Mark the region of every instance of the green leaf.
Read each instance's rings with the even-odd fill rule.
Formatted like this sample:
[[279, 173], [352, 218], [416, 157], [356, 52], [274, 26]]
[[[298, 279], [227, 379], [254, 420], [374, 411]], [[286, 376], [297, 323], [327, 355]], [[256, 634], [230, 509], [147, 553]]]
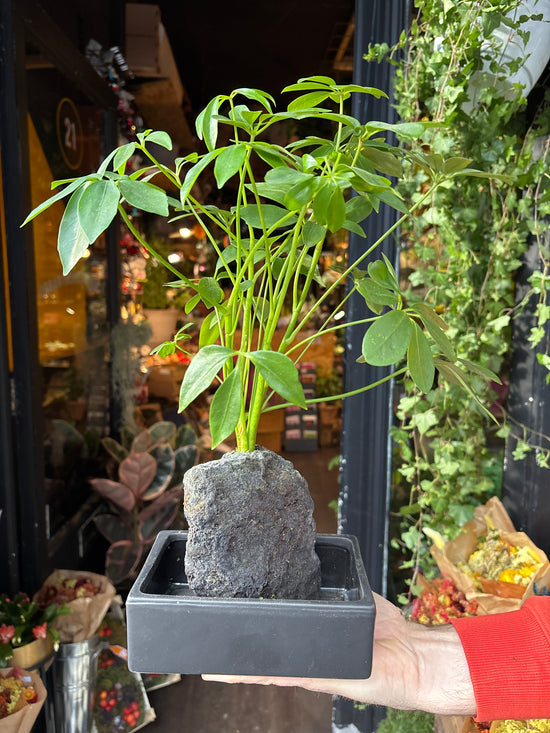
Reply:
[[219, 150], [213, 150], [204, 156], [188, 170], [186, 174], [180, 190], [180, 200], [183, 207], [187, 197], [191, 191], [200, 173], [208, 166], [211, 161], [215, 159], [220, 152]]
[[397, 302], [397, 295], [386, 286], [380, 284], [370, 278], [362, 278], [356, 281], [357, 290], [362, 295], [370, 309], [375, 313], [380, 314], [384, 306], [394, 306]]
[[195, 355], [186, 371], [180, 390], [179, 407], [179, 412], [183, 411], [193, 400], [211, 385], [214, 379], [227, 360], [233, 356], [236, 352], [229, 348], [218, 345], [208, 345], [203, 348]]
[[419, 137], [425, 132], [425, 127], [423, 123], [417, 122], [411, 122], [397, 123], [393, 124], [380, 121], [371, 121], [366, 126], [368, 129], [392, 131], [401, 136], [415, 138]]
[[247, 147], [242, 143], [239, 143], [222, 149], [215, 162], [214, 169], [214, 174], [217, 182], [218, 188], [222, 188], [225, 183], [234, 175], [238, 172], [245, 160]]
[[412, 334], [412, 322], [403, 310], [391, 310], [378, 318], [365, 333], [362, 345], [362, 354], [366, 361], [375, 366], [386, 366], [397, 363], [404, 355], [409, 345]]
[[373, 210], [372, 204], [362, 195], [353, 195], [346, 203], [346, 218], [354, 222], [361, 222], [365, 220]]
[[141, 181], [137, 181], [127, 178], [119, 179], [118, 186], [122, 194], [129, 204], [141, 210], [161, 216], [168, 216], [169, 212], [166, 193], [152, 184]]
[[217, 281], [211, 277], [204, 277], [199, 280], [198, 287], [198, 293], [202, 301], [209, 307], [219, 306], [223, 299], [224, 293]]
[[434, 377], [435, 373], [434, 362], [429, 343], [421, 329], [417, 324], [413, 322], [413, 330], [407, 353], [407, 364], [412, 379], [419, 389], [425, 393], [429, 392], [433, 385]]
[[322, 226], [326, 225], [331, 232], [334, 232], [341, 228], [346, 218], [346, 206], [343, 194], [339, 187], [332, 182], [325, 181], [317, 193], [314, 200], [313, 205], [314, 216], [318, 224]]
[[284, 198], [284, 203], [285, 207], [292, 211], [298, 210], [309, 203], [312, 199], [318, 186], [318, 180], [312, 175], [306, 179], [302, 180], [290, 188], [287, 192]]
[[403, 176], [403, 170], [400, 162], [390, 153], [379, 149], [373, 146], [366, 146], [362, 151], [362, 155], [372, 164], [374, 168], [382, 173], [399, 178]]
[[185, 303], [184, 308], [184, 312], [187, 314], [191, 313], [201, 300], [200, 295], [197, 293]]
[[265, 227], [269, 229], [278, 224], [288, 226], [296, 220], [296, 216], [289, 216], [288, 210], [282, 208], [271, 204], [258, 205], [254, 204], [243, 207], [240, 211], [241, 218], [251, 227], [256, 228], [262, 228], [262, 220], [261, 216], [263, 216]]
[[380, 285], [387, 288], [398, 289], [398, 284], [388, 269], [384, 261], [380, 260], [376, 260], [369, 263], [367, 268], [369, 276]]
[[234, 431], [240, 416], [242, 399], [241, 379], [240, 370], [235, 368], [222, 383], [215, 392], [210, 406], [209, 420], [212, 439], [212, 448], [218, 445]]
[[131, 158], [135, 151], [136, 144], [133, 142], [123, 145], [117, 149], [113, 161], [113, 170], [123, 173], [127, 161]]
[[78, 205], [80, 198], [84, 192], [85, 187], [80, 187], [73, 194], [68, 202], [63, 216], [60, 225], [58, 233], [58, 251], [63, 269], [63, 275], [67, 275], [82, 257], [86, 251], [90, 243], [79, 223], [78, 210]]
[[32, 210], [20, 227], [24, 226], [49, 207], [54, 203], [61, 200], [65, 197], [72, 193], [81, 186], [85, 186], [88, 180], [87, 178], [78, 178], [64, 188]]
[[411, 310], [418, 313], [424, 325], [443, 355], [451, 362], [455, 362], [457, 357], [456, 352], [452, 344], [444, 332], [447, 328], [446, 324], [430, 306], [425, 303], [417, 303], [411, 306]]
[[443, 174], [450, 174], [455, 173], [466, 168], [473, 161], [470, 159], [459, 157], [448, 158], [444, 163], [443, 168]]
[[302, 386], [299, 380], [298, 370], [293, 362], [287, 355], [273, 351], [263, 350], [251, 352], [249, 357], [267, 384], [278, 394], [292, 404], [305, 408], [306, 404]]
[[199, 114], [196, 119], [195, 125], [199, 139], [204, 140], [207, 148], [211, 153], [214, 150], [216, 143], [218, 131], [218, 120], [215, 119], [222, 102], [222, 96], [215, 96]]
[[274, 98], [269, 94], [260, 90], [246, 87], [240, 87], [233, 91], [232, 96], [239, 94], [260, 103], [263, 107], [269, 111], [271, 111], [271, 105], [275, 104]]
[[146, 143], [154, 143], [168, 150], [172, 150], [173, 144], [171, 138], [169, 134], [163, 131], [153, 131], [145, 139]]
[[482, 377], [486, 380], [493, 381], [499, 384], [502, 384], [500, 378], [491, 370], [481, 365], [465, 359], [459, 357], [458, 361], [463, 365], [470, 371]]
[[219, 339], [219, 332], [217, 315], [215, 311], [211, 311], [203, 320], [200, 328], [199, 337], [199, 349], [201, 349], [205, 346], [213, 344]]
[[113, 181], [105, 180], [98, 180], [90, 183], [83, 191], [78, 203], [78, 214], [79, 222], [88, 240], [93, 243], [100, 235], [110, 225], [116, 214], [119, 200], [119, 189]]
[[330, 96], [330, 90], [320, 91], [315, 91], [302, 95], [291, 101], [288, 105], [288, 109], [289, 111], [313, 108], [321, 103]]

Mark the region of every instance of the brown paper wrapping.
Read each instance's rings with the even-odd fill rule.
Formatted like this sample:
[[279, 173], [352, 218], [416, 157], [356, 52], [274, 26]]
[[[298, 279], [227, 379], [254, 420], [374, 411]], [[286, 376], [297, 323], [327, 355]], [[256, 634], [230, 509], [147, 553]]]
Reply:
[[53, 585], [65, 578], [74, 579], [83, 577], [89, 579], [95, 586], [99, 586], [100, 590], [94, 596], [76, 599], [67, 604], [71, 610], [69, 614], [60, 616], [54, 621], [53, 626], [59, 633], [61, 643], [71, 643], [83, 641], [92, 637], [97, 631], [116, 593], [115, 588], [105, 576], [86, 571], [64, 570], [54, 570], [46, 580], [44, 586]]
[[[541, 587], [550, 586], [550, 563], [545, 553], [536, 546], [525, 533], [516, 531], [504, 507], [498, 498], [494, 497], [484, 505], [476, 507], [473, 520], [465, 524], [460, 534], [454, 539], [446, 543], [443, 549], [433, 545], [430, 551], [442, 573], [450, 577], [458, 588], [463, 591], [468, 599], [478, 601], [478, 615], [518, 610], [527, 596], [534, 595], [534, 583]], [[486, 533], [488, 525], [501, 530], [501, 537], [517, 547], [527, 546], [536, 552], [543, 564], [533, 577], [527, 587], [505, 582], [484, 580], [484, 592], [477, 589], [474, 580], [458, 568], [459, 563], [466, 562], [471, 553], [475, 550], [478, 538]]]
[[10, 664], [14, 667], [22, 668], [26, 670], [34, 669], [54, 653], [54, 643], [49, 635], [44, 638], [37, 639], [22, 646], [13, 648], [13, 654], [10, 660]]
[[[47, 696], [46, 690], [37, 672], [31, 671], [27, 673], [32, 677], [33, 684], [38, 696], [38, 700], [34, 703], [27, 704], [18, 711], [0, 720], [0, 733], [30, 733]], [[6, 668], [2, 673], [10, 672], [10, 668]]]

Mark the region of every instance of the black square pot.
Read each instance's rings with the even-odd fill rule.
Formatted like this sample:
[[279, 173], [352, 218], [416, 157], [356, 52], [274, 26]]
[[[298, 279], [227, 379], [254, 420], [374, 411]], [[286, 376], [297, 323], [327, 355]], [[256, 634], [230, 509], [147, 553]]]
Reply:
[[360, 679], [370, 676], [375, 612], [374, 602], [355, 537], [348, 535], [317, 535], [316, 550], [321, 562], [322, 588], [319, 600], [298, 600], [234, 598], [208, 598], [196, 596], [189, 589], [184, 569], [187, 531], [169, 531], [159, 533], [145, 564], [126, 600], [129, 666], [132, 671], [144, 673], [223, 674]]

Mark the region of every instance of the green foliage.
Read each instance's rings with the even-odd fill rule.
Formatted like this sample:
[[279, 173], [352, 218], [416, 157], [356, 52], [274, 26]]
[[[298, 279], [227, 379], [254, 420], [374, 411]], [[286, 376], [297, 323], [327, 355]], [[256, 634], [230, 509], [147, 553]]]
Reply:
[[[366, 54], [371, 61], [387, 59], [396, 66], [395, 98], [397, 111], [404, 121], [424, 120], [428, 123], [420, 141], [411, 141], [411, 157], [416, 164], [409, 181], [397, 187], [402, 196], [415, 201], [432, 179], [431, 169], [462, 172], [472, 166], [501, 177], [499, 182], [477, 180], [475, 173], [457, 179], [454, 186], [440, 186], [421, 209], [402, 226], [403, 270], [408, 270], [410, 286], [404, 294], [411, 309], [423, 308], [425, 300], [445, 319], [447, 343], [437, 342], [452, 366], [436, 362], [436, 369], [447, 378], [422, 396], [407, 375], [404, 381], [393, 436], [399, 453], [395, 473], [396, 509], [401, 512], [401, 536], [392, 543], [409, 557], [404, 566], [429, 572], [430, 561], [421, 533], [429, 525], [451, 538], [472, 514], [474, 506], [500, 490], [503, 433], [461, 387], [464, 365], [486, 367], [506, 379], [511, 325], [517, 309], [514, 304], [514, 275], [531, 234], [538, 238], [542, 269], [531, 278], [532, 289], [526, 299], [538, 296], [537, 325], [528, 340], [539, 349], [538, 361], [549, 369], [548, 345], [540, 340], [549, 314], [547, 299], [549, 253], [545, 242], [549, 197], [546, 151], [533, 156], [537, 136], [549, 134], [548, 104], [544, 101], [534, 118], [528, 115], [521, 89], [510, 89], [506, 81], [519, 63], [505, 58], [494, 30], [502, 24], [522, 39], [522, 24], [527, 20], [516, 0], [500, 2], [464, 0], [454, 3], [431, 0], [416, 0], [416, 17], [396, 48], [372, 47]], [[549, 455], [547, 442], [510, 423], [505, 435], [516, 442], [514, 457], [519, 459], [535, 446], [546, 463]], [[505, 416], [485, 372], [477, 370], [470, 382], [501, 420]], [[451, 149], [455, 160], [443, 161]]]
[[59, 643], [59, 633], [52, 625], [58, 616], [70, 613], [71, 609], [65, 605], [58, 605], [54, 602], [42, 606], [30, 599], [26, 593], [18, 592], [12, 598], [4, 594], [0, 595], [0, 668], [4, 668], [10, 665], [10, 661], [13, 656], [13, 649], [24, 646], [40, 638], [50, 637], [55, 644]]
[[381, 721], [377, 728], [376, 733], [433, 733], [434, 727], [434, 715], [418, 711], [397, 710], [389, 708], [385, 719]]
[[[59, 232], [58, 251], [67, 274], [91, 242], [110, 223], [118, 210], [129, 229], [156, 261], [178, 278], [170, 285], [188, 289], [193, 294], [185, 308], [189, 313], [200, 301], [209, 311], [199, 333], [199, 348], [182, 382], [179, 407], [181, 411], [204, 390], [217, 387], [209, 411], [213, 446], [235, 432], [239, 451], [254, 449], [260, 416], [275, 391], [287, 403], [307, 406], [295, 365], [312, 339], [302, 335], [313, 315], [347, 278], [352, 281], [376, 315], [361, 322], [366, 330], [360, 361], [389, 366], [406, 358], [403, 368], [422, 392], [431, 389], [437, 364], [460, 383], [474, 401], [478, 400], [461, 367], [448, 358], [455, 356], [442, 329], [446, 326], [427, 304], [423, 310], [407, 307], [395, 272], [387, 258], [370, 264], [366, 273], [358, 267], [399, 225], [420, 214], [438, 189], [452, 186], [459, 175], [476, 175], [487, 185], [486, 174], [472, 169], [461, 157], [410, 155], [414, 140], [425, 133], [425, 126], [417, 120], [392, 125], [380, 122], [362, 123], [343, 112], [352, 93], [385, 96], [381, 90], [338, 84], [323, 75], [300, 80], [282, 91], [295, 95], [284, 112], [273, 111], [273, 98], [259, 90], [244, 88], [214, 98], [197, 118], [196, 129], [207, 150], [177, 159], [173, 170], [156, 161], [148, 147], [151, 141], [170, 149], [173, 143], [165, 132], [141, 132], [136, 141], [111, 152], [96, 173], [55, 184], [67, 186], [28, 215], [27, 222], [65, 194], [70, 195]], [[135, 230], [124, 206], [134, 206], [160, 216], [193, 217], [204, 230], [218, 258], [213, 276], [192, 279], [178, 272], [155, 247]], [[366, 237], [359, 222], [378, 210], [382, 201], [404, 214], [378, 241], [365, 246], [365, 252], [330, 284], [324, 285], [318, 265], [327, 233], [345, 229]], [[227, 210], [200, 202], [193, 194], [195, 185], [210, 168], [220, 189], [230, 179], [237, 180], [234, 204]], [[309, 134], [284, 146], [265, 142], [266, 133], [275, 123], [306, 123], [328, 122], [333, 133], [327, 137]], [[137, 149], [152, 165], [126, 176], [123, 161]], [[150, 181], [152, 169], [159, 171], [180, 194], [176, 200]], [[290, 304], [290, 315], [279, 347], [273, 347], [274, 336], [283, 308]], [[319, 329], [339, 331], [346, 325], [331, 321], [341, 302]], [[430, 181], [420, 191], [415, 168], [420, 162]], [[231, 128], [228, 145], [218, 143], [220, 124]], [[409, 142], [406, 146], [391, 146], [385, 139], [389, 132]], [[180, 348], [187, 335], [182, 332], [162, 350]], [[304, 316], [313, 284], [322, 291]], [[402, 178], [404, 195], [394, 186], [389, 176]], [[267, 172], [258, 176], [258, 161]], [[407, 188], [405, 172], [413, 173]], [[229, 244], [220, 248], [221, 238]]]

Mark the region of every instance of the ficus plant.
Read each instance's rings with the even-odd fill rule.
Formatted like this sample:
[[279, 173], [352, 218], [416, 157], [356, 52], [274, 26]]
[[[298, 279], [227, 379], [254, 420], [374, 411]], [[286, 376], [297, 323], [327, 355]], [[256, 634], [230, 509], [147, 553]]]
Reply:
[[[119, 213], [136, 239], [177, 278], [169, 286], [191, 289], [194, 294], [185, 308], [190, 312], [201, 301], [209, 311], [201, 326], [198, 352], [194, 354], [181, 386], [179, 409], [183, 410], [204, 391], [216, 386], [208, 414], [214, 447], [235, 431], [238, 451], [254, 450], [260, 416], [274, 392], [282, 398], [278, 408], [290, 403], [306, 408], [307, 403], [295, 367], [319, 333], [352, 325], [366, 329], [358, 360], [381, 366], [399, 364], [398, 374], [407, 373], [423, 393], [431, 388], [437, 373], [470, 391], [468, 372], [495, 379], [490, 371], [458, 358], [443, 321], [428, 303], [406, 304], [393, 266], [385, 256], [361, 267], [383, 241], [420, 210], [439, 186], [450, 186], [457, 177], [486, 175], [469, 167], [469, 159], [408, 152], [408, 146], [392, 145], [384, 137], [390, 132], [405, 140], [422, 137], [426, 127], [420, 122], [394, 124], [372, 121], [363, 124], [345, 112], [352, 93], [385, 96], [381, 90], [353, 85], [339, 85], [326, 76], [311, 76], [283, 89], [293, 97], [284, 112], [275, 111], [273, 97], [262, 91], [245, 87], [214, 98], [196, 119], [196, 130], [206, 149], [177, 159], [171, 168], [155, 159], [155, 147], [173, 148], [167, 133], [147, 130], [106, 157], [96, 173], [52, 183], [63, 188], [29, 214], [28, 222], [57, 200], [69, 197], [59, 231], [58, 250], [66, 274]], [[193, 218], [204, 230], [218, 257], [214, 276], [197, 279], [183, 277], [151, 245], [135, 227], [127, 213], [130, 206], [173, 220]], [[343, 228], [365, 238], [365, 251], [328, 285], [320, 277], [319, 261], [327, 234]], [[219, 189], [230, 181], [235, 190], [234, 204], [227, 209], [199, 201], [196, 184], [212, 171]], [[377, 241], [368, 243], [363, 224], [384, 203], [402, 213], [400, 219]], [[363, 296], [371, 313], [359, 322], [343, 324], [332, 319], [354, 289]], [[271, 128], [278, 124], [298, 124], [306, 130], [308, 121], [315, 123], [316, 132], [284, 145], [266, 142]], [[430, 180], [410, 206], [397, 191], [394, 183], [421, 167]], [[309, 330], [312, 316], [345, 281], [348, 292], [315, 332]], [[161, 355], [185, 348], [186, 326], [172, 340], [159, 348]], [[126, 163], [137, 152], [149, 164], [127, 175]], [[292, 307], [281, 338], [274, 340], [284, 303]], [[162, 176], [177, 194], [172, 196], [154, 182]], [[312, 292], [319, 293], [307, 313], [303, 310]], [[220, 142], [220, 126], [227, 128], [229, 142]], [[327, 136], [317, 133], [320, 126], [331, 131]]]
[[114, 584], [118, 584], [133, 576], [144, 560], [159, 530], [169, 528], [176, 517], [181, 501], [181, 486], [184, 472], [196, 463], [198, 453], [195, 434], [186, 424], [177, 430], [173, 422], [159, 422], [133, 436], [129, 447], [109, 437], [103, 439], [101, 443], [117, 464], [116, 479], [106, 478], [91, 479], [90, 484], [108, 503], [110, 511], [100, 513], [93, 518], [96, 527], [110, 543], [106, 556], [105, 571]]

